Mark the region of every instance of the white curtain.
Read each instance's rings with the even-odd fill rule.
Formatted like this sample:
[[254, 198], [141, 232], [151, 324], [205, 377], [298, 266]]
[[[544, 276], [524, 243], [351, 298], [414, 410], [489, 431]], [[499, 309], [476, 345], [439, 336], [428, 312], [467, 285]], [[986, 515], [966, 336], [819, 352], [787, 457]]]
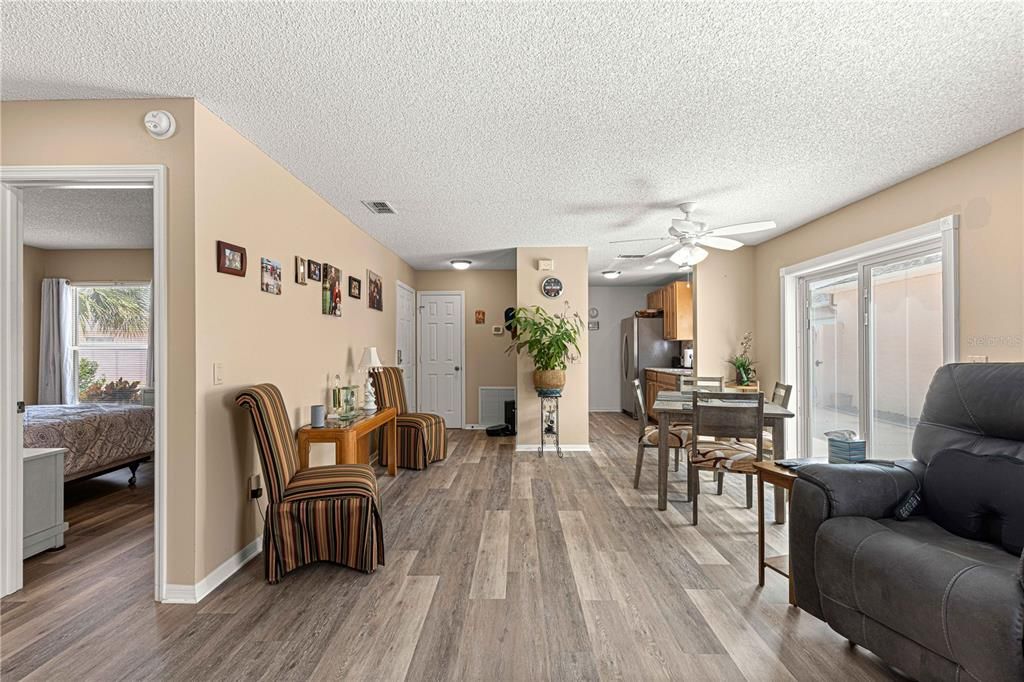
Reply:
[[74, 404], [77, 400], [77, 395], [72, 347], [74, 331], [72, 288], [66, 279], [46, 278], [42, 282], [38, 400], [38, 404]]
[[154, 343], [154, 309], [153, 302], [154, 298], [153, 291], [153, 283], [150, 282], [149, 290], [150, 294], [149, 309], [149, 321], [147, 347], [147, 363], [145, 383], [145, 387], [152, 388], [155, 386], [155, 366]]

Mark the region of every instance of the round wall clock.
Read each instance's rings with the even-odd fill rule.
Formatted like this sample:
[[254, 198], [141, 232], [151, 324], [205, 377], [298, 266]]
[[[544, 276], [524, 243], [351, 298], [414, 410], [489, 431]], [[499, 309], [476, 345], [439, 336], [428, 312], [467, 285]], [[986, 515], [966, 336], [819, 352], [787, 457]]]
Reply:
[[555, 277], [546, 277], [541, 284], [541, 290], [544, 295], [549, 298], [558, 298], [563, 293], [563, 284], [561, 280]]
[[597, 308], [595, 307], [590, 307], [588, 313], [590, 318], [593, 319], [597, 318], [599, 316], [599, 312]]

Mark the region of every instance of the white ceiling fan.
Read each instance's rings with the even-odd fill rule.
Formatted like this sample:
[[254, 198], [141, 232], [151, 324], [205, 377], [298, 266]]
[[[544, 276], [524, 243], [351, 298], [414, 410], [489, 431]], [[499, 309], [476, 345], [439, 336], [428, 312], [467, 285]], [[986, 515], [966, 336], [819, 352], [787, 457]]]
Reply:
[[653, 238], [612, 241], [613, 244], [660, 240], [670, 242], [645, 255], [643, 261], [670, 249], [676, 250], [667, 258], [678, 265], [695, 265], [708, 257], [708, 251], [701, 246], [730, 251], [740, 248], [744, 243], [727, 237], [770, 230], [776, 228], [775, 221], [763, 221], [730, 225], [710, 229], [705, 222], [692, 220], [691, 215], [695, 207], [695, 202], [686, 202], [678, 205], [684, 217], [680, 219], [673, 219], [668, 231], [670, 236]]

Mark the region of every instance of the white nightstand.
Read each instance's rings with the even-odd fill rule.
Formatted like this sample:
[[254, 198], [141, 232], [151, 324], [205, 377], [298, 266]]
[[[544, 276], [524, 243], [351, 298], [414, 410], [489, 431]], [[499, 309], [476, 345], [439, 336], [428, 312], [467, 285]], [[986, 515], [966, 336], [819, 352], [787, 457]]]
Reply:
[[64, 533], [69, 526], [64, 520], [64, 460], [67, 448], [23, 448], [24, 472], [24, 534], [23, 559], [52, 548], [62, 548], [64, 544]]

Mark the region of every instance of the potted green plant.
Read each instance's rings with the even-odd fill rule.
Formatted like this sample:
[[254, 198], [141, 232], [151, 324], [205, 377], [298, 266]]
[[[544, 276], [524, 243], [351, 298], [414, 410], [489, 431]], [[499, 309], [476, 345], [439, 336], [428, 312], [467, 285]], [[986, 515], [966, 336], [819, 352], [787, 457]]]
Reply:
[[535, 367], [533, 377], [535, 389], [539, 392], [561, 390], [565, 384], [565, 371], [570, 363], [575, 362], [581, 353], [578, 343], [584, 325], [578, 313], [570, 312], [567, 303], [565, 313], [551, 314], [539, 306], [517, 307], [512, 320], [513, 330], [513, 340], [506, 352], [527, 353], [533, 360]]
[[749, 355], [752, 344], [752, 332], [746, 332], [742, 338], [741, 343], [741, 352], [728, 360], [729, 364], [733, 366], [736, 372], [736, 384], [740, 386], [746, 386], [752, 383], [756, 377], [756, 370], [754, 367], [754, 362]]

